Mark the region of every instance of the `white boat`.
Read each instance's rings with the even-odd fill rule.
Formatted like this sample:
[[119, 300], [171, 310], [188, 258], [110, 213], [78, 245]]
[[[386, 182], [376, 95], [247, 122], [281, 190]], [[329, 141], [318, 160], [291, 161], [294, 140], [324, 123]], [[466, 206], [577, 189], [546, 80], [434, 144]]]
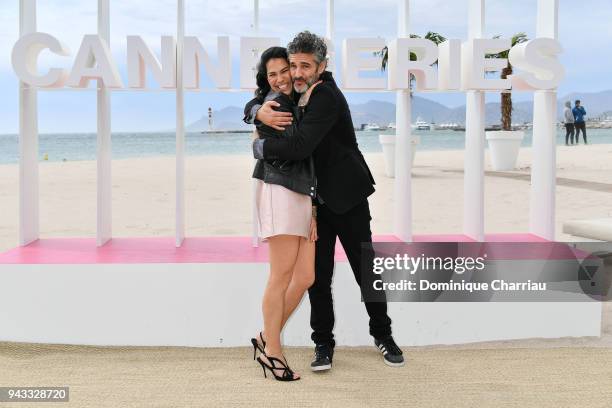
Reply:
[[387, 128], [390, 129], [396, 129], [396, 125], [395, 122], [392, 122], [388, 124]]
[[415, 123], [413, 125], [412, 123], [412, 128], [418, 130], [431, 130], [431, 125], [428, 123], [424, 121], [419, 117]]
[[460, 128], [458, 127], [462, 126], [455, 122], [450, 122], [446, 123], [443, 123], [433, 126], [434, 130], [452, 130], [456, 128]]
[[612, 117], [609, 116], [599, 122], [599, 126], [597, 127], [604, 128], [612, 128]]
[[382, 129], [378, 124], [374, 123], [367, 123], [363, 128], [364, 131], [375, 131], [382, 130]]

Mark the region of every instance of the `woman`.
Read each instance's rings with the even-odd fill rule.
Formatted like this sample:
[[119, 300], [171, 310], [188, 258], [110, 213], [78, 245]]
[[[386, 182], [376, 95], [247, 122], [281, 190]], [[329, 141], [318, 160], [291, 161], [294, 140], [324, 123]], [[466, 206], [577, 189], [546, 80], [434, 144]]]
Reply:
[[[316, 209], [311, 198], [316, 197], [316, 182], [312, 158], [302, 161], [270, 160], [258, 160], [253, 175], [256, 180], [256, 204], [261, 238], [269, 243], [270, 273], [262, 303], [264, 330], [251, 340], [255, 355], [258, 349], [262, 354], [257, 359], [266, 375], [267, 368], [277, 380], [288, 381], [298, 380], [300, 376], [290, 369], [282, 353], [280, 334], [286, 322], [301, 300], [305, 292], [314, 283], [314, 264], [316, 233]], [[293, 125], [281, 132], [263, 124], [257, 125], [258, 138], [287, 137], [295, 131], [300, 114], [300, 108], [296, 107], [293, 98], [293, 88], [286, 49], [281, 47], [271, 47], [262, 54], [257, 70], [256, 80], [258, 88], [255, 94], [267, 101], [272, 99], [281, 105], [276, 109], [294, 113]], [[300, 100], [307, 101], [310, 92]]]

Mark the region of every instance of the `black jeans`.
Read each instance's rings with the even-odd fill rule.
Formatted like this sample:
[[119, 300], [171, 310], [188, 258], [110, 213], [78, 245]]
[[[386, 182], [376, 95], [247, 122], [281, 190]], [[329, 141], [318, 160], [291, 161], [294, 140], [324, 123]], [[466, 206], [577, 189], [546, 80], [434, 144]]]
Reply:
[[576, 122], [575, 124], [576, 134], [575, 132], [576, 145], [577, 143], [578, 145], [579, 141], [580, 130], [582, 130], [584, 143], [587, 144], [587, 139], [585, 122]]
[[[568, 138], [573, 145], [574, 142], [574, 134], [575, 132], [574, 127], [574, 123], [565, 123], [566, 132], [565, 143], [567, 146], [568, 142]], [[578, 141], [578, 139], [576, 136], [576, 141]]]
[[[364, 201], [344, 214], [335, 214], [324, 204], [319, 206], [317, 222], [318, 239], [316, 243], [315, 268], [315, 282], [308, 291], [311, 305], [311, 316], [310, 321], [313, 332], [311, 338], [316, 343], [328, 343], [335, 346], [333, 331], [335, 321], [331, 288], [334, 265], [334, 257], [336, 237], [339, 238], [350, 264], [357, 283], [361, 286], [362, 280], [362, 243], [371, 244], [372, 240], [371, 236], [370, 223], [371, 218], [367, 198]], [[375, 339], [391, 335], [391, 320], [387, 314], [387, 302], [364, 302], [366, 310], [369, 316], [369, 332]], [[367, 251], [367, 256], [374, 256], [373, 251]]]

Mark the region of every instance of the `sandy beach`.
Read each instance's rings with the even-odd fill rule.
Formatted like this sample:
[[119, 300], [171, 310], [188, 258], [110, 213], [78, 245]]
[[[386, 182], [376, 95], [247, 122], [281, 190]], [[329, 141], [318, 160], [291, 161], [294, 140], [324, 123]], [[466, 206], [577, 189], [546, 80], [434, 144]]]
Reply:
[[[54, 384], [70, 387], [70, 407], [238, 407], [251, 406], [274, 407], [469, 407], [577, 407], [608, 408], [612, 399], [612, 378], [609, 373], [612, 350], [587, 347], [576, 349], [554, 346], [547, 349], [520, 348], [470, 349], [411, 348], [404, 350], [409, 364], [399, 369], [385, 366], [374, 347], [337, 347], [332, 372], [312, 373], [307, 368], [312, 352], [311, 348], [288, 348], [285, 355], [303, 377], [298, 383], [280, 383], [263, 377], [261, 370], [252, 359], [252, 350], [245, 348], [220, 349], [210, 348], [142, 347], [102, 347], [8, 343], [0, 343], [0, 382], [7, 384]], [[24, 403], [12, 403], [5, 406], [19, 408]]]
[[[249, 156], [189, 156], [186, 162], [186, 236], [223, 235], [250, 235], [252, 230], [251, 172], [254, 162]], [[112, 167], [113, 181], [113, 235], [119, 237], [154, 236], [174, 236], [174, 157], [160, 156], [149, 158], [114, 159]], [[40, 162], [40, 237], [94, 237], [96, 228], [96, 161], [75, 161], [71, 162]], [[612, 216], [612, 145], [559, 146], [557, 150], [557, 170], [556, 221], [557, 241], [571, 238], [562, 233], [562, 225], [566, 220]], [[413, 233], [462, 233], [464, 151], [417, 151], [413, 173]], [[518, 160], [518, 170], [503, 173], [490, 171], [488, 152], [486, 158], [485, 205], [486, 209], [485, 232], [528, 232], [529, 180], [531, 148], [522, 148]], [[18, 165], [0, 165], [0, 252], [18, 246]], [[393, 195], [393, 180], [384, 175], [384, 160], [381, 153], [364, 154], [377, 182], [377, 190], [369, 201], [373, 218], [372, 229], [375, 234], [392, 233]]]

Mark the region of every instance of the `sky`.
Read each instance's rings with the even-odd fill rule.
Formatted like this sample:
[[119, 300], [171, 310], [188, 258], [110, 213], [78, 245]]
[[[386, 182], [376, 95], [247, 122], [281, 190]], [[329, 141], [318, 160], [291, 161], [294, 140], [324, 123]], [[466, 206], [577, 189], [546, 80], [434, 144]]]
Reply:
[[[559, 0], [559, 40], [564, 49], [560, 59], [566, 70], [566, 76], [558, 91], [562, 95], [572, 92], [594, 92], [612, 89], [612, 35], [608, 29], [612, 17], [612, 0]], [[111, 14], [111, 51], [126, 84], [126, 35], [140, 35], [154, 51], [159, 51], [160, 36], [176, 34], [176, 0], [110, 0]], [[186, 35], [196, 36], [214, 57], [217, 35], [229, 36], [232, 55], [232, 86], [238, 88], [239, 40], [240, 36], [253, 36], [253, 1], [226, 0], [220, 1], [186, 0]], [[53, 35], [69, 46], [73, 58], [58, 58], [45, 51], [41, 55], [39, 66], [41, 72], [48, 66], [70, 67], [84, 34], [95, 34], [97, 0], [38, 0], [37, 29]], [[166, 91], [137, 92], [126, 91], [112, 93], [112, 131], [146, 132], [173, 129], [175, 124], [175, 93]], [[397, 0], [358, 1], [350, 0], [336, 0], [335, 29], [334, 37], [338, 66], [343, 38], [380, 37], [389, 40], [397, 36]], [[96, 95], [92, 90], [72, 91], [42, 91], [38, 93], [39, 115], [39, 132], [44, 133], [94, 132], [96, 128]], [[260, 36], [279, 37], [284, 45], [298, 32], [306, 29], [319, 34], [325, 34], [326, 0], [260, 0]], [[0, 0], [0, 134], [18, 132], [18, 81], [12, 69], [10, 57], [13, 45], [18, 40], [19, 0]], [[438, 32], [449, 38], [465, 39], [467, 35], [467, 0], [412, 0], [410, 9], [412, 33], [423, 35], [428, 31]], [[485, 36], [511, 37], [515, 33], [523, 31], [531, 38], [535, 37], [536, 0], [486, 0]], [[188, 125], [205, 114], [209, 106], [216, 110], [229, 106], [243, 106], [251, 97], [251, 92], [187, 92], [185, 99], [185, 120]], [[391, 92], [364, 93], [346, 92], [349, 103], [363, 103], [372, 99], [395, 102], [395, 95]], [[466, 97], [461, 93], [429, 93], [423, 96], [451, 107], [463, 105]], [[516, 93], [513, 100], [531, 100], [531, 93]], [[500, 96], [491, 93], [486, 100], [495, 101]]]

